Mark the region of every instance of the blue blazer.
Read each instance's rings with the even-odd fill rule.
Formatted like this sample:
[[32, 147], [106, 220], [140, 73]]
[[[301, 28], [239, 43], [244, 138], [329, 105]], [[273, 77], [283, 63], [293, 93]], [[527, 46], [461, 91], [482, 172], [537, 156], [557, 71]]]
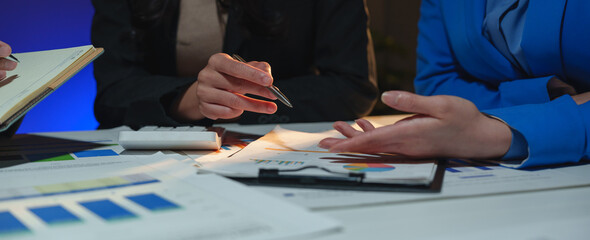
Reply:
[[590, 148], [590, 103], [577, 105], [568, 94], [550, 101], [547, 89], [547, 81], [554, 76], [573, 86], [579, 94], [590, 90], [590, 15], [590, 0], [555, 0], [531, 1], [528, 7], [521, 45], [530, 69], [527, 73], [512, 65], [482, 33], [482, 25], [485, 13], [486, 0], [423, 0], [419, 25], [417, 75], [415, 81], [416, 92], [423, 95], [455, 95], [472, 101], [480, 110], [498, 117], [505, 121], [509, 126], [523, 134], [528, 144], [528, 158], [521, 162], [506, 162], [505, 165], [520, 167], [571, 162], [588, 159]]

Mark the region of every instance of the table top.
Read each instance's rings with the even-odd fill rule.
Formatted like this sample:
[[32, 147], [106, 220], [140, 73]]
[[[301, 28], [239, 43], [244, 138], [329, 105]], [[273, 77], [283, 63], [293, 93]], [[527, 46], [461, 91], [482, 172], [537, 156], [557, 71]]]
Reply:
[[[482, 185], [482, 191], [477, 194], [469, 194], [461, 195], [455, 187], [455, 194], [434, 198], [411, 197], [404, 200], [395, 200], [401, 193], [383, 193], [379, 196], [390, 196], [394, 201], [369, 202], [365, 204], [341, 205], [335, 204], [335, 207], [325, 207], [311, 208], [313, 212], [325, 215], [340, 221], [343, 225], [342, 231], [324, 236], [320, 239], [425, 239], [586, 239], [590, 234], [590, 200], [590, 177], [581, 178], [578, 185], [575, 180], [568, 180], [570, 185], [552, 185], [545, 188], [534, 185], [543, 185], [542, 178], [547, 175], [539, 174], [539, 182], [530, 181], [530, 190], [513, 190], [504, 192], [497, 189], [486, 192], [488, 185]], [[219, 125], [228, 130], [254, 134], [265, 134], [277, 125], [241, 125], [233, 123]], [[318, 132], [332, 129], [332, 123], [310, 123], [280, 124], [286, 129], [310, 132]], [[384, 125], [393, 123], [409, 115], [369, 116], [371, 122]], [[554, 171], [557, 177], [566, 177], [570, 173], [575, 173], [580, 176], [585, 176], [586, 168], [571, 167], [566, 173]], [[75, 136], [76, 132], [63, 132], [59, 133], [42, 133], [39, 135], [54, 136]], [[118, 133], [117, 129], [104, 131], [100, 134], [114, 135]], [[443, 193], [447, 189], [451, 186], [443, 184]], [[334, 197], [332, 201], [336, 204], [340, 198]], [[511, 189], [509, 184], [505, 184], [505, 189]], [[315, 195], [324, 190], [316, 190]]]

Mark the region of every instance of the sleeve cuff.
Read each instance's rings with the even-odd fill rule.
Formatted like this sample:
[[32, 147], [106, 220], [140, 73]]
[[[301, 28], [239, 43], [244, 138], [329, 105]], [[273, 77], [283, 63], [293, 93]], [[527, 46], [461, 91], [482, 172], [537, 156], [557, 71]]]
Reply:
[[584, 122], [577, 105], [569, 95], [566, 95], [544, 104], [533, 104], [495, 109], [485, 111], [486, 113], [499, 118], [506, 122], [510, 127], [521, 133], [528, 144], [528, 157], [521, 161], [504, 161], [502, 165], [514, 168], [523, 168], [542, 165], [558, 164], [579, 161], [585, 152], [586, 146], [586, 131]]
[[586, 136], [585, 141], [585, 152], [583, 158], [586, 159], [590, 159], [590, 138], [589, 140], [590, 134], [590, 101], [586, 102], [586, 103], [579, 105], [579, 111], [581, 115], [586, 128], [585, 131]]
[[525, 159], [528, 158], [528, 151], [529, 153], [528, 145], [524, 136], [518, 131], [512, 128], [510, 128], [512, 135], [512, 139], [511, 144], [508, 151], [507, 152], [501, 159], [502, 160], [512, 160], [512, 161]]

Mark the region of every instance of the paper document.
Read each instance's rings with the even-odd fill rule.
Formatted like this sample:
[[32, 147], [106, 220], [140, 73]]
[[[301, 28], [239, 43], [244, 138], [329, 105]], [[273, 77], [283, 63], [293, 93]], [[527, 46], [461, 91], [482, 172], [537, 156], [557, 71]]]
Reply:
[[392, 154], [331, 153], [324, 149], [317, 147], [318, 142], [327, 137], [337, 137], [341, 135], [335, 130], [318, 133], [310, 133], [287, 130], [276, 126], [274, 130], [226, 158], [209, 158], [205, 157], [196, 159], [201, 165], [201, 171], [212, 172], [231, 177], [257, 177], [260, 169], [278, 169], [282, 171], [287, 170], [289, 174], [298, 175], [331, 176], [342, 174], [346, 175], [350, 173], [364, 173], [364, 182], [373, 183], [428, 184], [432, 181], [436, 168], [435, 160], [410, 160], [404, 157]]
[[[215, 175], [196, 175], [195, 170], [161, 153], [148, 156], [120, 155], [93, 158], [97, 165], [90, 168], [55, 168], [32, 172], [8, 171], [0, 175], [0, 229], [0, 239], [208, 239], [306, 239], [312, 236], [325, 234], [338, 230], [339, 224], [330, 219], [311, 213], [304, 209], [259, 193], [240, 184]], [[44, 163], [48, 165], [69, 165], [63, 161]]]
[[325, 190], [294, 188], [266, 187], [255, 187], [256, 189], [279, 198], [313, 209], [346, 208], [357, 206], [388, 203], [399, 203], [429, 200], [468, 197], [487, 195], [549, 190], [554, 189], [590, 186], [590, 164], [533, 170], [521, 170], [502, 167], [497, 163], [489, 161], [480, 161], [458, 160], [451, 160], [445, 174], [443, 186], [441, 193], [431, 194], [409, 193], [391, 193], [334, 190]]

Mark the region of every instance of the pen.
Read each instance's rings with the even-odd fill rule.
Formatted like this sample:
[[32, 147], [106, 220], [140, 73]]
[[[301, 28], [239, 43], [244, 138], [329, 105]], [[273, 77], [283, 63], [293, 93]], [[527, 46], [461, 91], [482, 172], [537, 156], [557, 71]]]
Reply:
[[19, 63], [21, 62], [15, 57], [11, 54], [10, 53], [9, 58], [10, 58], [14, 60]]
[[[276, 86], [272, 85], [270, 86], [265, 87], [270, 90], [282, 103], [291, 108], [293, 107], [289, 100], [287, 98]], [[247, 62], [237, 54], [232, 54], [232, 56], [235, 60], [245, 63]]]

